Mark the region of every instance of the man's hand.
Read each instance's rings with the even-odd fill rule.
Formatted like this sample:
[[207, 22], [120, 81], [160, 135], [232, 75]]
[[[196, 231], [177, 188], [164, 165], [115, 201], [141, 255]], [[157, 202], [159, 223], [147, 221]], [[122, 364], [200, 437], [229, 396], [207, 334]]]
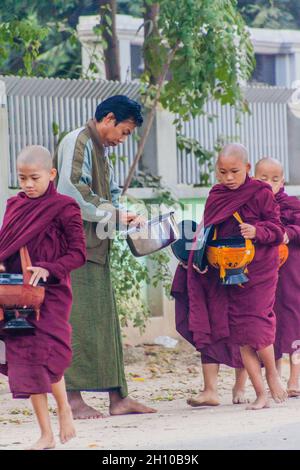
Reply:
[[2, 272], [6, 272], [6, 268], [4, 264], [2, 263], [0, 263], [0, 274]]
[[120, 224], [125, 225], [135, 226], [140, 225], [144, 225], [146, 221], [146, 219], [144, 216], [131, 212], [120, 211], [119, 214], [119, 218]]
[[283, 242], [284, 244], [288, 244], [289, 242], [289, 238], [286, 232], [284, 233]]
[[31, 266], [27, 268], [27, 270], [32, 272], [33, 273], [29, 282], [29, 284], [33, 286], [37, 286], [38, 283], [40, 279], [41, 279], [46, 282], [47, 281], [47, 277], [50, 275], [49, 271], [41, 267], [35, 267]]
[[255, 226], [249, 224], [243, 223], [238, 226], [240, 226], [241, 234], [245, 239], [255, 239], [256, 235], [256, 230]]

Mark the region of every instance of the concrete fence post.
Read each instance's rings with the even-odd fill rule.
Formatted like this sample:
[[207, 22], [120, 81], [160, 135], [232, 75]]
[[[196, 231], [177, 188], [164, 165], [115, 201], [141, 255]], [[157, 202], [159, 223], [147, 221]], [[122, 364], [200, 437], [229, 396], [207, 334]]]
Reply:
[[[173, 121], [175, 116], [167, 111], [159, 109], [156, 113], [152, 128], [146, 144], [141, 163], [141, 169], [147, 173], [148, 172], [155, 176], [162, 176], [162, 185], [176, 192], [177, 180], [177, 155], [176, 130]], [[163, 326], [167, 322], [174, 323], [174, 316], [172, 312], [171, 317], [170, 321], [170, 302], [165, 297], [164, 291], [161, 282], [155, 287], [147, 285], [147, 297], [152, 319], [156, 317], [155, 328], [152, 333], [158, 337], [160, 329], [163, 332]], [[154, 269], [153, 261], [148, 260], [148, 265], [150, 277]], [[153, 214], [148, 215], [153, 217]]]
[[293, 185], [300, 185], [300, 141], [299, 137], [300, 133], [300, 119], [294, 116], [290, 110], [288, 110], [288, 149], [289, 171], [289, 183]]
[[177, 155], [176, 132], [174, 124], [173, 126], [174, 115], [165, 110], [157, 110], [150, 134], [147, 141], [142, 159], [142, 167], [146, 172], [148, 171], [154, 175], [162, 176], [162, 183], [167, 187], [175, 189], [178, 181], [177, 174]]

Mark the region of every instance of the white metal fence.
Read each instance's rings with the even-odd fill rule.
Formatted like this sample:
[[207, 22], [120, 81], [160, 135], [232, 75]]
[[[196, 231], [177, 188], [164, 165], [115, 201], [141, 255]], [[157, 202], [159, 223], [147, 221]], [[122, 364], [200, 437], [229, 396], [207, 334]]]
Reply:
[[[102, 100], [114, 94], [125, 94], [134, 99], [139, 97], [139, 85], [135, 83], [110, 82], [102, 80], [93, 81], [85, 80], [27, 78], [0, 76], [0, 80], [5, 82], [7, 96], [0, 96], [1, 106], [7, 106], [8, 112], [10, 158], [9, 176], [9, 186], [17, 187], [16, 166], [16, 156], [24, 146], [32, 144], [42, 144], [53, 153], [58, 138], [53, 134], [53, 123], [57, 124], [60, 132], [72, 130], [84, 124], [94, 113], [97, 104]], [[268, 155], [279, 159], [283, 164], [287, 181], [289, 173], [288, 153], [287, 104], [293, 90], [276, 87], [252, 87], [245, 90], [251, 114], [240, 114], [240, 124], [236, 120], [237, 116], [235, 109], [229, 106], [222, 106], [216, 102], [207, 102], [204, 115], [183, 123], [182, 133], [197, 140], [205, 148], [212, 151], [218, 139], [222, 138], [226, 141], [239, 141], [248, 147], [252, 166], [260, 157]], [[177, 165], [178, 183], [189, 184], [200, 184], [200, 172], [206, 172], [206, 167], [200, 166], [195, 156], [177, 149]], [[116, 179], [121, 186], [124, 182], [137, 149], [137, 141], [133, 136], [115, 150], [116, 157], [115, 168]]]
[[[54, 135], [53, 128], [54, 123], [58, 126], [60, 132], [69, 131], [83, 125], [93, 116], [98, 103], [109, 96], [116, 94], [124, 94], [135, 99], [138, 95], [138, 84], [121, 84], [116, 82], [79, 80], [46, 79], [10, 77], [0, 77], [6, 85], [9, 131], [10, 161], [9, 174], [10, 172], [9, 184], [12, 188], [17, 186], [16, 165], [16, 156], [24, 146], [34, 144], [45, 145], [53, 154], [58, 137]], [[136, 151], [137, 143], [134, 134], [123, 144], [112, 150], [116, 154], [115, 171], [116, 178], [119, 184], [123, 184]]]
[[[208, 102], [205, 108], [205, 114], [201, 116], [186, 122], [182, 122], [182, 134], [188, 137], [196, 139], [204, 148], [212, 151], [215, 145], [220, 138], [226, 142], [238, 141], [244, 144], [248, 149], [252, 166], [263, 156], [271, 156], [278, 159], [283, 164], [287, 182], [289, 173], [288, 154], [287, 104], [293, 90], [275, 87], [270, 88], [253, 87], [246, 90], [246, 97], [248, 101], [250, 112], [241, 114], [239, 124], [237, 120], [237, 114], [234, 108], [227, 105], [223, 106], [216, 102]], [[177, 156], [178, 183], [189, 184], [200, 184], [200, 173], [207, 172], [207, 165], [200, 166], [194, 155], [178, 149]]]

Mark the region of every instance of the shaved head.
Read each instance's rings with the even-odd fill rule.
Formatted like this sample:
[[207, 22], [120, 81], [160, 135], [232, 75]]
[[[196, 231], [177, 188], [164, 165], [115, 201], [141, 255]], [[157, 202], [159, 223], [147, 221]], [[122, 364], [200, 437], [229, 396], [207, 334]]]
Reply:
[[264, 157], [258, 161], [255, 167], [255, 178], [259, 180], [263, 181], [269, 184], [272, 188], [274, 194], [277, 194], [279, 190], [283, 187], [284, 183], [284, 170], [282, 164], [277, 160], [270, 157]]
[[273, 158], [269, 157], [263, 157], [256, 163], [255, 168], [255, 175], [256, 175], [265, 169], [267, 171], [272, 168], [273, 170], [277, 169], [281, 176], [285, 175], [284, 174], [284, 171], [283, 166], [279, 161]]
[[248, 152], [245, 146], [239, 143], [231, 143], [224, 146], [220, 152], [216, 164], [216, 176], [218, 181], [229, 189], [234, 190], [239, 188], [245, 182], [251, 167], [248, 158]]
[[249, 162], [248, 152], [245, 146], [239, 143], [232, 143], [225, 145], [221, 150], [218, 156], [217, 163], [221, 158], [236, 157], [241, 160], [244, 164], [248, 164]]
[[48, 149], [40, 145], [32, 145], [24, 148], [19, 154], [17, 158], [17, 165], [19, 166], [28, 165], [33, 166], [31, 165], [36, 165], [43, 169], [49, 171], [53, 168], [53, 164], [51, 155]]
[[53, 164], [50, 152], [45, 147], [38, 145], [32, 145], [24, 148], [17, 157], [17, 168], [19, 184], [21, 188], [29, 198], [37, 198], [45, 194], [49, 187], [50, 182], [54, 182], [57, 172], [53, 165]]

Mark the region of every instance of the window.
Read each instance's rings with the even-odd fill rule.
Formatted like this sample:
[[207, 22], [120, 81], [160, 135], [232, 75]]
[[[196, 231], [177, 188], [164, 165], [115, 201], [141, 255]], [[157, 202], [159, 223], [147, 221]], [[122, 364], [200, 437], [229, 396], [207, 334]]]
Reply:
[[144, 70], [144, 63], [142, 53], [142, 46], [140, 45], [131, 44], [130, 48], [131, 62], [131, 79], [134, 79], [140, 77]]
[[255, 54], [256, 63], [256, 67], [253, 73], [251, 82], [252, 81], [263, 83], [271, 85], [276, 85], [276, 79], [275, 66], [276, 56], [269, 54]]

